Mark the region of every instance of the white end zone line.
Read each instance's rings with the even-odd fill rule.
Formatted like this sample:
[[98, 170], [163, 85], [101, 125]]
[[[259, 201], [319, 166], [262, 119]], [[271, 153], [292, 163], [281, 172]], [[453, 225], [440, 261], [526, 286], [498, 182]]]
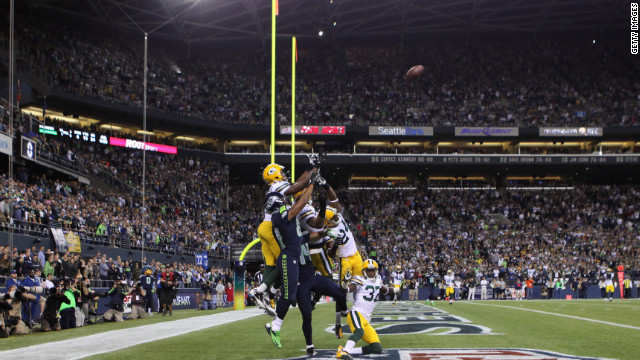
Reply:
[[636, 330], [640, 330], [640, 327], [638, 327], [627, 325], [610, 322], [586, 318], [575, 316], [555, 313], [532, 309], [529, 309], [517, 307], [500, 305], [486, 304], [471, 302], [465, 302], [466, 304], [470, 304], [482, 306], [490, 306], [504, 308], [512, 309], [516, 310], [527, 311], [543, 314], [569, 318], [579, 320], [597, 323], [619, 327], [627, 328]]
[[[188, 333], [253, 317], [264, 314], [260, 309], [253, 308], [241, 311], [231, 311], [205, 316], [200, 316], [125, 329], [111, 331], [55, 342], [51, 342], [0, 352], [0, 358], [7, 359], [18, 357], [22, 357], [27, 353], [29, 358], [53, 360], [77, 359], [118, 350], [144, 343], [151, 342]], [[59, 353], [51, 349], [65, 349]]]

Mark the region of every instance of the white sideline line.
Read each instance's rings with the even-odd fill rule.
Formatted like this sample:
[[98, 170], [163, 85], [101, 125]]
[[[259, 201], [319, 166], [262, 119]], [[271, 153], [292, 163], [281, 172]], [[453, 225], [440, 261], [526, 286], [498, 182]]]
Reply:
[[599, 320], [592, 319], [575, 316], [542, 311], [541, 310], [529, 309], [517, 307], [508, 306], [500, 305], [486, 304], [471, 302], [464, 302], [467, 304], [479, 305], [484, 306], [491, 306], [496, 307], [507, 308], [517, 310], [534, 312], [542, 314], [551, 315], [562, 317], [592, 322], [614, 326], [632, 329], [636, 330], [640, 330], [640, 327], [638, 327]]
[[[177, 336], [244, 319], [264, 314], [260, 309], [253, 308], [241, 311], [230, 311], [212, 315], [195, 317], [173, 321], [99, 333], [82, 337], [19, 348], [0, 352], [0, 358], [7, 359], [26, 356], [31, 359], [63, 360], [68, 359], [77, 359], [118, 350], [140, 344]], [[62, 351], [52, 351], [52, 349], [65, 349]]]

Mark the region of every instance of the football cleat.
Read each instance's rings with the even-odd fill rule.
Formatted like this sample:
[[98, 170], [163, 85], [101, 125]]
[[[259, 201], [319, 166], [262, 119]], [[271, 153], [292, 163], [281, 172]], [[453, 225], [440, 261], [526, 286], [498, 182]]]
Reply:
[[280, 336], [280, 331], [273, 331], [271, 328], [271, 323], [268, 323], [264, 325], [267, 332], [270, 336], [273, 343], [277, 348], [282, 348]]
[[338, 339], [342, 339], [343, 337], [342, 327], [340, 325], [336, 325], [334, 329], [334, 332], [336, 336]]
[[314, 357], [312, 356], [316, 355], [315, 347], [313, 346], [309, 346], [311, 347], [307, 347], [306, 352], [307, 356], [310, 357]]
[[256, 288], [254, 288], [250, 290], [249, 295], [253, 297], [254, 302], [255, 302], [257, 307], [261, 309], [265, 310], [266, 307], [263, 301], [258, 297], [258, 293]]
[[342, 359], [353, 360], [353, 357], [347, 352], [343, 350], [345, 349], [341, 346], [339, 346], [336, 356], [338, 359]]

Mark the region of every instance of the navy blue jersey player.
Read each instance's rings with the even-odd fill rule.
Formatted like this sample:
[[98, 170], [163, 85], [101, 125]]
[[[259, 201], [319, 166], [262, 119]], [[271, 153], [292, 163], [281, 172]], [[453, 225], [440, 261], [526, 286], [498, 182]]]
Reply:
[[280, 333], [280, 328], [290, 306], [295, 306], [298, 283], [301, 249], [303, 242], [303, 236], [297, 216], [309, 199], [313, 190], [313, 184], [309, 184], [302, 192], [298, 201], [293, 206], [289, 207], [280, 193], [270, 193], [266, 196], [264, 208], [266, 212], [271, 214], [274, 236], [282, 251], [275, 262], [281, 274], [282, 294], [276, 306], [276, 318], [266, 327], [275, 346], [281, 348]]

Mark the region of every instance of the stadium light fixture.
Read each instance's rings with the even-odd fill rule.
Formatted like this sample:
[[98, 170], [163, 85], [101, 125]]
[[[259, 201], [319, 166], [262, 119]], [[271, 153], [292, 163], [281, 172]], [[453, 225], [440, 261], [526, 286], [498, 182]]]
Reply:
[[154, 136], [156, 135], [153, 131], [139, 130], [137, 130], [137, 133], [140, 134]]
[[100, 125], [100, 128], [112, 130], [119, 131], [123, 129], [122, 127], [114, 125], [108, 124], [102, 124], [104, 125]]
[[[247, 141], [238, 140], [234, 141], [230, 141], [229, 144], [230, 146], [234, 146], [239, 145], [237, 146], [250, 145], [261, 145], [264, 143], [261, 141]], [[287, 143], [289, 142], [284, 142]]]
[[389, 145], [389, 142], [385, 142], [381, 141], [380, 142], [370, 141], [362, 141], [356, 143], [356, 146], [384, 146]]
[[190, 141], [195, 141], [195, 138], [184, 136], [177, 136], [176, 135], [175, 140]]
[[318, 33], [318, 36], [321, 37], [325, 34], [324, 33], [321, 29]]

